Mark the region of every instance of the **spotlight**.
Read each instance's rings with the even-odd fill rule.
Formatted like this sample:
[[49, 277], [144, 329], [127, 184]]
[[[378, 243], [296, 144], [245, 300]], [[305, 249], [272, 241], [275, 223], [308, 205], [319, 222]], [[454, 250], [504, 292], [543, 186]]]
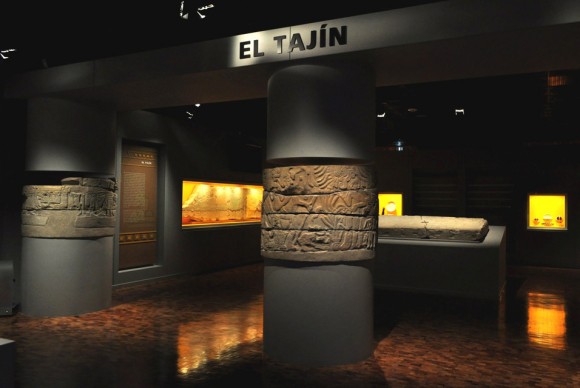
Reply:
[[9, 59], [9, 56], [4, 54], [8, 54], [9, 52], [13, 52], [17, 50], [15, 49], [5, 49], [0, 51], [0, 55], [3, 60], [8, 59]]
[[393, 142], [393, 146], [394, 145], [396, 151], [402, 151], [404, 150], [404, 146], [405, 142], [403, 140], [399, 139], [398, 139]]

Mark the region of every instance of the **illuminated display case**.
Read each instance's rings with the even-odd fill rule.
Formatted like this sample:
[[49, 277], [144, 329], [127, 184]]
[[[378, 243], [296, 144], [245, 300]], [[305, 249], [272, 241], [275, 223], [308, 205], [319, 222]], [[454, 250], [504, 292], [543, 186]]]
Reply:
[[379, 215], [390, 215], [399, 216], [403, 215], [403, 193], [378, 193], [379, 211]]
[[567, 230], [567, 209], [566, 194], [528, 194], [528, 211], [527, 228], [531, 230]]
[[184, 180], [182, 186], [182, 227], [187, 228], [205, 226], [220, 226], [261, 223], [261, 214], [263, 187], [258, 185], [254, 185], [214, 182], [205, 182]]

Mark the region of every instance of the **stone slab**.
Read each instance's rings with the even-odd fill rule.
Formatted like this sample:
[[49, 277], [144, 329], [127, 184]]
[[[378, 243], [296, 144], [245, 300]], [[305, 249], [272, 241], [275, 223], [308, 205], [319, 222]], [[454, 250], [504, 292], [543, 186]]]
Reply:
[[482, 218], [453, 217], [437, 216], [422, 216], [418, 215], [400, 216], [386, 216], [380, 215], [378, 222], [378, 234], [379, 238], [429, 239], [455, 241], [469, 241], [478, 242], [483, 241], [489, 230], [489, 226], [488, 221]]

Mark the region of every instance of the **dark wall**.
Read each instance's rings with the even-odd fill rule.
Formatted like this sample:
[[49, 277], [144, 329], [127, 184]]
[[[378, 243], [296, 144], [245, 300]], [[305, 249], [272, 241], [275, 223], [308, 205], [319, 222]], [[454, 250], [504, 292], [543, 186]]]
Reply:
[[[2, 183], [0, 204], [1, 208], [0, 246], [0, 265], [5, 263], [4, 268], [12, 267], [14, 279], [18, 279], [20, 270], [21, 240], [20, 223], [22, 203], [22, 196], [24, 161], [24, 154], [26, 135], [26, 103], [22, 101], [0, 100], [0, 116], [2, 120], [3, 151], [0, 153], [1, 157], [0, 179]], [[20, 301], [20, 291], [16, 280], [12, 285], [15, 301]], [[7, 285], [0, 285], [0, 289], [5, 289]], [[0, 278], [5, 280], [4, 276]]]
[[[377, 95], [382, 104], [377, 108], [385, 115], [377, 120], [377, 163], [380, 189], [386, 191], [400, 191], [404, 193], [405, 214], [480, 217], [486, 218], [491, 225], [506, 225], [508, 264], [568, 268], [580, 268], [580, 122], [577, 109], [580, 103], [580, 72], [574, 70], [540, 73], [436, 82], [428, 84], [408, 85], [379, 89]], [[527, 206], [529, 193], [566, 194], [568, 202], [568, 231], [527, 230]], [[394, 152], [394, 142], [398, 139], [404, 140], [404, 152]], [[460, 107], [464, 112], [455, 112]]]
[[[376, 160], [379, 192], [404, 192], [404, 210], [406, 215], [429, 215], [486, 218], [491, 225], [506, 225], [508, 265], [514, 265], [565, 268], [580, 268], [580, 163], [580, 143], [553, 144], [520, 145], [508, 148], [482, 146], [478, 147], [422, 148], [413, 146], [399, 153], [386, 147], [377, 149]], [[566, 194], [568, 203], [568, 229], [563, 231], [527, 230], [527, 197], [529, 193]]]

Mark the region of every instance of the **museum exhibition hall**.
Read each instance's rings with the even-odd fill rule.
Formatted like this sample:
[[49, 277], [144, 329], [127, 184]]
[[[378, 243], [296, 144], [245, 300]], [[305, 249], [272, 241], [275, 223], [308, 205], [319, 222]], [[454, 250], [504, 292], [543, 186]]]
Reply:
[[147, 4], [44, 4], [32, 12], [23, 4], [4, 4], [0, 73], [3, 134], [0, 254], [0, 387], [228, 387], [236, 385], [274, 387], [580, 387], [580, 50], [580, 2], [569, 0], [407, 0], [319, 6], [304, 1], [276, 4], [157, 0]]

